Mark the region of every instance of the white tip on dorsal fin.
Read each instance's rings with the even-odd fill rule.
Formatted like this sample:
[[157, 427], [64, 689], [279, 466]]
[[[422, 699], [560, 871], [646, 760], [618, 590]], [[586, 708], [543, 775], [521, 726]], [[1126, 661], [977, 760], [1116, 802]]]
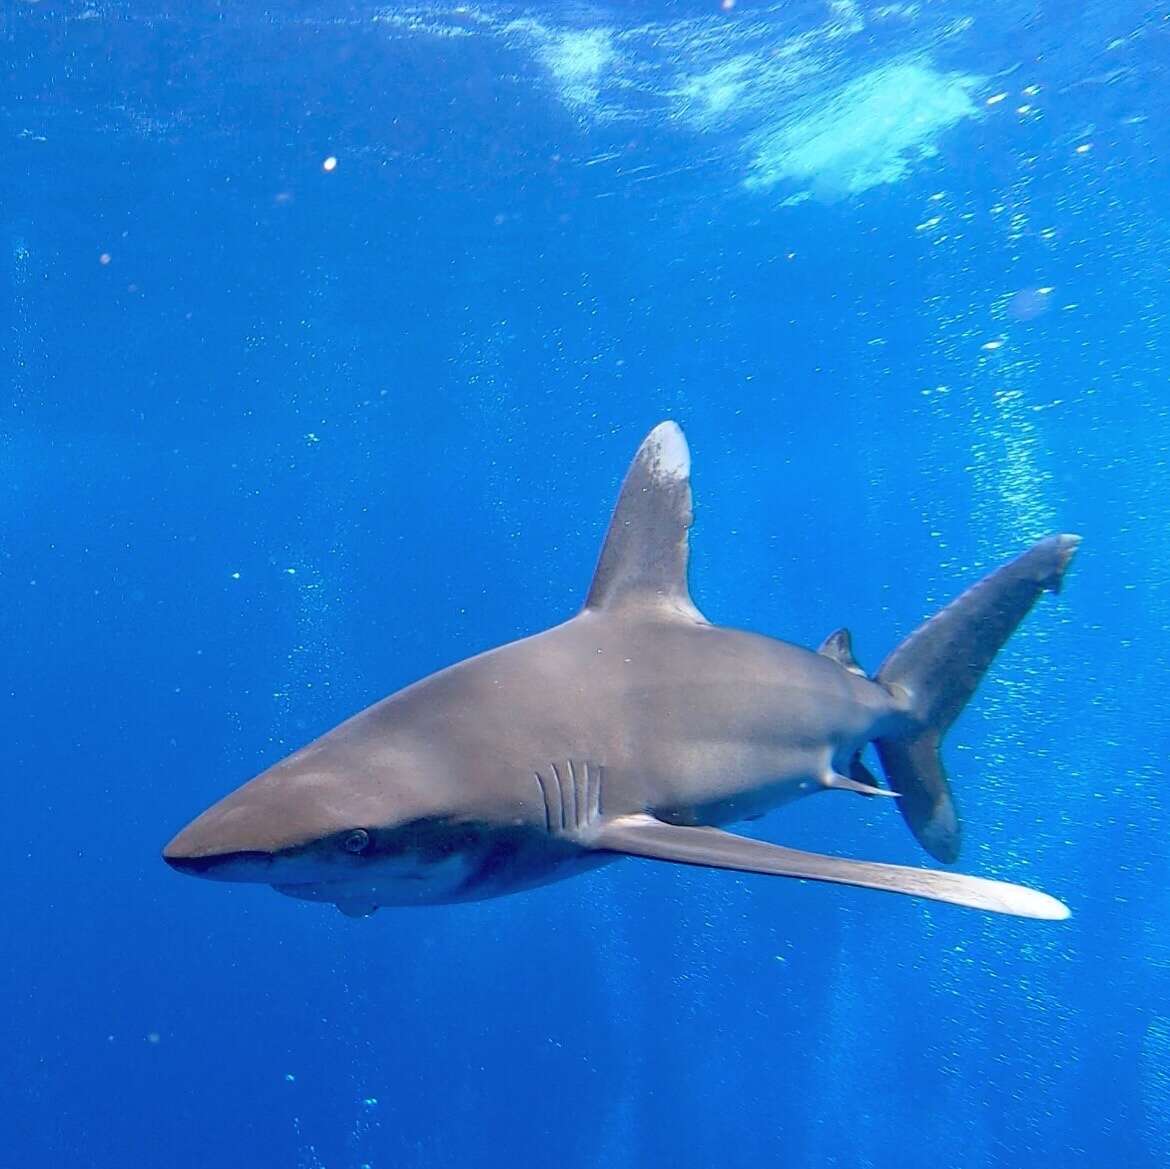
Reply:
[[585, 605], [586, 610], [609, 610], [628, 606], [654, 608], [664, 614], [700, 621], [705, 620], [692, 603], [686, 578], [689, 552], [688, 531], [692, 522], [689, 450], [681, 428], [670, 420], [655, 427], [642, 443], [626, 475]]

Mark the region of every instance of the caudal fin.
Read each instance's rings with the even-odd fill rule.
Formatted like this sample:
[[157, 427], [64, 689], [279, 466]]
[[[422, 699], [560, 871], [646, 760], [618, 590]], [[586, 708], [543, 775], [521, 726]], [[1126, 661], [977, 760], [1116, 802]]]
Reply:
[[897, 805], [916, 838], [931, 855], [947, 863], [957, 859], [960, 843], [960, 826], [940, 752], [942, 738], [974, 692], [995, 655], [1044, 591], [1059, 592], [1064, 574], [1081, 538], [1068, 534], [1049, 537], [978, 582], [899, 645], [880, 667], [875, 679], [905, 703], [909, 718], [902, 732], [875, 740], [878, 754], [890, 786], [901, 795]]

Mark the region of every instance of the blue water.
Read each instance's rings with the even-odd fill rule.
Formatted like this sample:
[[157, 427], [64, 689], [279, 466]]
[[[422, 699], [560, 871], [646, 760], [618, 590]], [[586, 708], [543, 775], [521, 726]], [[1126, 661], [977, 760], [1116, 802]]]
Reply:
[[[915, 1169], [1166, 1164], [1170, 1159], [1170, 817], [1164, 692], [1170, 619], [1170, 211], [1170, 22], [1156, 3], [665, 3], [533, 6], [7, 1], [0, 16], [0, 651], [0, 1003], [0, 1166], [335, 1169], [476, 1166]], [[355, 710], [442, 665], [566, 618], [582, 600], [621, 473], [646, 429], [667, 416], [685, 425], [694, 456], [693, 594], [710, 618], [811, 645], [845, 622], [867, 667], [974, 577], [1052, 529], [1086, 537], [1064, 594], [1038, 604], [947, 741], [950, 768], [967, 824], [963, 870], [1041, 886], [1073, 907], [1067, 924], [1025, 922], [848, 889], [631, 862], [494, 903], [382, 912], [362, 922], [255, 887], [194, 881], [167, 870], [159, 848], [210, 802]], [[795, 846], [918, 865], [926, 860], [888, 803], [826, 794], [752, 826]]]

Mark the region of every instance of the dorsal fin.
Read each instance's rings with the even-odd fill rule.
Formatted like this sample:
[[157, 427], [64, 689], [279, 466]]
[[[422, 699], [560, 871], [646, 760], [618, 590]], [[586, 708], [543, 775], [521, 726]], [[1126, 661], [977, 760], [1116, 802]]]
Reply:
[[687, 580], [689, 548], [688, 531], [693, 520], [689, 449], [680, 427], [669, 420], [655, 427], [642, 443], [626, 475], [606, 537], [585, 606], [586, 610], [614, 610], [627, 607], [658, 609], [663, 615], [705, 621], [691, 600]]
[[851, 634], [847, 628], [841, 628], [830, 634], [824, 641], [818, 649], [818, 653], [835, 661], [850, 672], [862, 677], [866, 676], [864, 671], [858, 664], [853, 655]]

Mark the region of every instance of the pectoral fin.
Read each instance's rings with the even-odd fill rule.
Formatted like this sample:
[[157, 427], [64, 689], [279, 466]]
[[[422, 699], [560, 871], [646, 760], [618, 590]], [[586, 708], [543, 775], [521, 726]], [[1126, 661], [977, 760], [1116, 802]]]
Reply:
[[635, 814], [604, 822], [592, 842], [595, 848], [642, 857], [686, 864], [845, 884], [915, 896], [1000, 913], [1039, 919], [1062, 920], [1070, 915], [1063, 902], [1036, 890], [992, 880], [951, 873], [819, 855], [741, 837], [713, 828], [670, 825], [647, 814]]

